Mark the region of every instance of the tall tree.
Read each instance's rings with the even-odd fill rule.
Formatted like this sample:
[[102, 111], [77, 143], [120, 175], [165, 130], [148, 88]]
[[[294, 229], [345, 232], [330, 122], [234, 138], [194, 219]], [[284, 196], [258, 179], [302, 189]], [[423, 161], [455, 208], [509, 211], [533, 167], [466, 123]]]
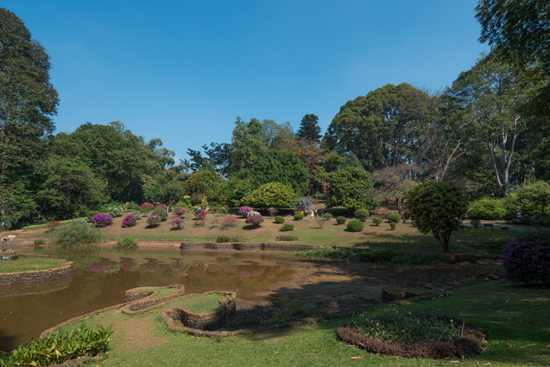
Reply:
[[[0, 198], [0, 214], [2, 218], [9, 215], [10, 222], [18, 221], [29, 209], [22, 210], [17, 203], [29, 203], [33, 199], [24, 197], [28, 191], [27, 184], [20, 180], [44, 158], [45, 144], [42, 138], [54, 131], [52, 116], [56, 114], [59, 101], [58, 96], [49, 79], [50, 62], [48, 54], [38, 41], [31, 38], [31, 34], [20, 18], [5, 8], [0, 8]], [[22, 214], [14, 216], [14, 212]], [[24, 174], [21, 170], [28, 171]]]
[[298, 131], [298, 138], [308, 142], [320, 143], [321, 136], [321, 128], [318, 124], [318, 117], [314, 114], [305, 114], [301, 121], [300, 127]]
[[364, 167], [369, 171], [386, 167], [395, 166], [402, 163], [411, 163], [412, 159], [408, 146], [416, 139], [412, 128], [425, 113], [421, 108], [426, 103], [419, 103], [419, 100], [429, 99], [428, 95], [406, 83], [396, 86], [389, 84], [368, 93], [366, 97], [360, 96], [341, 107], [339, 112], [332, 121], [323, 139], [328, 148], [342, 154], [353, 152], [361, 161]]
[[536, 94], [530, 101], [530, 107], [536, 117], [543, 118], [548, 122], [550, 118], [550, 51], [550, 2], [546, 0], [480, 0], [476, 9], [476, 16], [482, 27], [480, 42], [487, 42], [494, 47], [492, 54], [496, 57], [504, 60], [522, 69], [528, 66], [536, 66], [535, 76], [539, 77], [542, 83]]
[[494, 61], [480, 60], [471, 70], [461, 73], [459, 77], [448, 92], [449, 96], [455, 97], [457, 102], [465, 109], [471, 122], [476, 128], [474, 137], [487, 147], [491, 160], [496, 182], [501, 191], [501, 196], [506, 196], [508, 192], [510, 169], [517, 139], [524, 131], [526, 120], [520, 113], [529, 91], [525, 86], [525, 82], [519, 78], [512, 67], [498, 63]]

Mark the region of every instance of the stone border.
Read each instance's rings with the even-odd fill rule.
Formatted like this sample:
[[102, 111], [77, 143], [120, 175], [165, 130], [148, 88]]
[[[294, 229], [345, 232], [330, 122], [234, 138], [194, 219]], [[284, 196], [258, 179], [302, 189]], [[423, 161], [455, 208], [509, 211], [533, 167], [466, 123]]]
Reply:
[[167, 296], [159, 298], [153, 298], [158, 292], [157, 290], [149, 291], [144, 291], [144, 289], [153, 287], [140, 287], [131, 289], [126, 291], [125, 300], [126, 304], [121, 311], [126, 314], [131, 315], [136, 315], [145, 313], [166, 303], [174, 300], [183, 296], [185, 292], [185, 286], [180, 284], [174, 284], [169, 286], [157, 287], [153, 288], [179, 288], [175, 292]]
[[34, 270], [6, 273], [0, 273], [0, 286], [4, 285], [8, 285], [44, 282], [69, 277], [73, 270], [73, 262], [69, 262], [65, 260], [62, 260], [63, 264], [61, 267], [41, 270]]
[[268, 243], [259, 243], [255, 244], [241, 243], [186, 243], [182, 242], [180, 246], [180, 250], [194, 250], [198, 249], [203, 250], [227, 250], [250, 251], [254, 250], [271, 251], [305, 251], [321, 247], [314, 245], [292, 244]]

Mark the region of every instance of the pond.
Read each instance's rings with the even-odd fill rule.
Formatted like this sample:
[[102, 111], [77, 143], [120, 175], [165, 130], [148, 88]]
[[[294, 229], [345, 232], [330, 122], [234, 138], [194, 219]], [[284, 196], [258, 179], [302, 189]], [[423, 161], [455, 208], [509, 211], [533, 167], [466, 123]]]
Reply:
[[206, 251], [182, 251], [178, 253], [148, 253], [142, 252], [124, 253], [95, 251], [97, 252], [55, 253], [50, 256], [74, 261], [74, 271], [71, 277], [50, 282], [0, 287], [0, 350], [8, 351], [18, 345], [37, 338], [45, 330], [71, 318], [103, 308], [124, 302], [125, 290], [145, 286], [163, 286], [173, 284], [185, 284], [186, 294], [217, 290], [238, 290], [241, 298], [253, 300], [255, 291], [267, 290], [272, 284], [292, 278], [292, 271], [289, 261], [275, 255], [234, 253]]

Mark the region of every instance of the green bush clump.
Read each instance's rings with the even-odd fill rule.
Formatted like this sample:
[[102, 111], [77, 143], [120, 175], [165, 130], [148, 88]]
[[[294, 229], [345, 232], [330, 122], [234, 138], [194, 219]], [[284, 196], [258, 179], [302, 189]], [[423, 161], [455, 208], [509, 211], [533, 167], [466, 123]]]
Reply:
[[108, 214], [110, 214], [113, 218], [116, 217], [121, 217], [124, 209], [122, 206], [116, 205], [110, 205], [112, 206], [108, 206], [105, 212]]
[[297, 236], [289, 235], [282, 235], [284, 236], [280, 236], [276, 237], [276, 240], [279, 241], [297, 241], [299, 238]]
[[383, 224], [383, 219], [379, 217], [374, 217], [373, 219], [373, 223], [377, 226], [379, 226], [382, 222]]
[[368, 210], [364, 209], [358, 209], [360, 210], [356, 210], [354, 214], [355, 218], [363, 222], [369, 217], [369, 213]]
[[390, 222], [398, 222], [402, 219], [401, 215], [400, 215], [396, 213], [392, 213], [388, 215], [387, 218]]
[[275, 216], [274, 221], [275, 219], [275, 223], [281, 224], [285, 222], [285, 221], [284, 217], [280, 216]]
[[279, 230], [281, 232], [291, 231], [294, 230], [294, 225], [292, 224], [287, 223], [283, 225]]
[[348, 222], [347, 226], [347, 230], [351, 232], [359, 232], [363, 230], [364, 228], [364, 223], [359, 220], [357, 220], [356, 219]]
[[118, 240], [116, 244], [112, 245], [114, 249], [121, 249], [125, 250], [132, 249], [137, 249], [139, 246], [136, 240], [130, 237], [125, 237], [122, 239]]
[[161, 219], [161, 221], [166, 221], [168, 218], [168, 213], [165, 212], [164, 209], [160, 208], [158, 208], [154, 210], [151, 215], [156, 215], [160, 217]]
[[364, 251], [360, 253], [360, 261], [372, 263], [381, 263], [390, 261], [395, 255], [393, 251], [389, 249], [376, 249], [372, 250]]
[[130, 214], [134, 216], [135, 216], [137, 220], [141, 219], [141, 215], [142, 215], [140, 211], [136, 210], [137, 211], [134, 211]]
[[218, 235], [216, 238], [216, 242], [219, 243], [225, 243], [230, 242], [231, 238], [231, 236], [227, 235]]
[[391, 230], [395, 230], [396, 228], [396, 222], [391, 221], [390, 224], [389, 222], [390, 228]]
[[468, 211], [468, 216], [472, 219], [496, 220], [501, 219], [506, 215], [507, 211], [505, 205], [505, 201], [502, 199], [498, 199], [484, 198], [470, 203]]
[[74, 219], [71, 223], [71, 225], [83, 224], [86, 225], [87, 223], [87, 222], [85, 218], [78, 218]]
[[471, 222], [471, 224], [474, 228], [478, 228], [481, 224], [481, 221], [476, 219], [472, 220], [471, 220], [470, 224]]
[[111, 326], [106, 329], [100, 325], [96, 325], [94, 331], [86, 323], [82, 323], [74, 329], [70, 331], [65, 331], [59, 328], [42, 339], [33, 340], [23, 345], [16, 347], [10, 354], [6, 353], [0, 352], [0, 365], [8, 367], [15, 366], [48, 366], [60, 364], [69, 360], [84, 356], [94, 356], [107, 350], [112, 333]]
[[432, 265], [442, 262], [435, 259], [428, 258], [420, 255], [410, 254], [398, 254], [393, 256], [389, 262], [390, 264], [407, 265]]
[[300, 213], [298, 213], [294, 215], [294, 220], [298, 221], [303, 219], [304, 218], [304, 214]]
[[55, 244], [60, 248], [66, 249], [67, 248], [76, 248], [84, 246], [89, 247], [87, 246], [93, 245], [99, 242], [101, 238], [101, 233], [99, 228], [90, 227], [86, 224], [73, 224], [75, 225], [63, 226], [56, 231], [56, 237]]
[[296, 256], [311, 258], [318, 258], [341, 259], [359, 259], [359, 253], [343, 249], [335, 249], [331, 247], [319, 247], [313, 249], [304, 251], [296, 252]]
[[341, 225], [346, 223], [346, 218], [342, 216], [338, 216], [336, 219], [337, 224]]
[[333, 215], [332, 214], [327, 212], [327, 214], [326, 212], [323, 216], [324, 219], [329, 220], [333, 218]]

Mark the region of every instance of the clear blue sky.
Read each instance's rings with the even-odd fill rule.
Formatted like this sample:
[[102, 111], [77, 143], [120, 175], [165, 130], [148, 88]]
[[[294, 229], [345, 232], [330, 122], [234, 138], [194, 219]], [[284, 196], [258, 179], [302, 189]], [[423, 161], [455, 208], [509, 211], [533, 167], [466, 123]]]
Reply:
[[55, 118], [56, 132], [71, 132], [84, 123], [105, 124], [118, 119], [136, 135], [161, 139], [166, 147], [175, 151], [177, 157], [186, 157], [187, 148], [197, 149], [211, 142], [229, 142], [236, 117], [274, 120], [278, 123], [289, 121], [297, 132], [302, 117], [309, 112], [318, 115], [323, 134], [340, 107], [348, 101], [389, 83], [398, 84], [404, 82], [437, 90], [451, 84], [461, 71], [468, 70], [488, 47], [477, 42], [481, 28], [474, 17], [477, 0], [422, 0], [302, 1], [298, 0], [204, 1], [185, 1], [99, 0], [89, 1], [47, 0], [3, 0], [0, 5], [12, 11], [23, 20], [32, 34], [47, 50], [52, 60], [51, 80], [60, 95], [58, 114]]

